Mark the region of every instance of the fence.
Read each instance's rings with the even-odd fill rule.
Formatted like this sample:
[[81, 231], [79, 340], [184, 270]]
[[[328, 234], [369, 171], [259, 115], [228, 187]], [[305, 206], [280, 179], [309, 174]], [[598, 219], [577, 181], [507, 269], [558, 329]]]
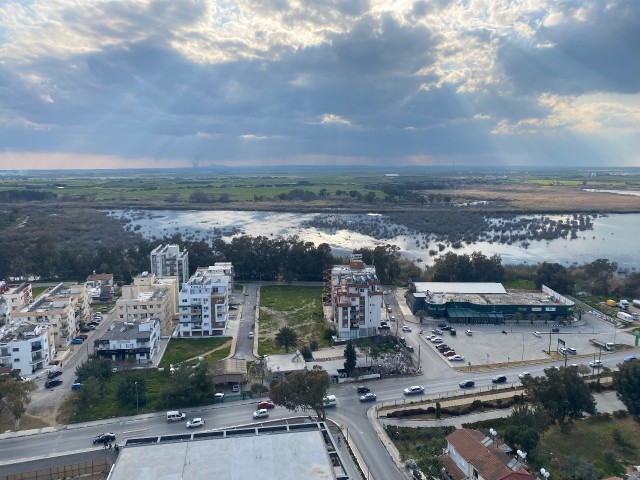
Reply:
[[47, 468], [33, 471], [4, 475], [0, 475], [0, 480], [58, 480], [68, 478], [76, 478], [80, 476], [86, 475], [107, 474], [112, 466], [112, 462], [105, 458], [96, 460], [67, 465]]

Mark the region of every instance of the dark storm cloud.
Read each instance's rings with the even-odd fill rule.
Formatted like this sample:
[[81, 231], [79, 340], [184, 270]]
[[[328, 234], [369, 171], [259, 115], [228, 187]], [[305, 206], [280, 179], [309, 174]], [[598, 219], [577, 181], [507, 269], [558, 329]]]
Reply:
[[[498, 61], [519, 92], [555, 92], [565, 94], [578, 94], [597, 91], [623, 93], [637, 93], [640, 89], [640, 56], [637, 49], [640, 44], [640, 2], [631, 0], [616, 2], [596, 2], [586, 21], [570, 19], [556, 25], [541, 28], [537, 38], [540, 44], [505, 43], [499, 50]], [[560, 4], [566, 16], [573, 15], [579, 6], [574, 3], [564, 2]], [[540, 48], [546, 42], [553, 46]]]

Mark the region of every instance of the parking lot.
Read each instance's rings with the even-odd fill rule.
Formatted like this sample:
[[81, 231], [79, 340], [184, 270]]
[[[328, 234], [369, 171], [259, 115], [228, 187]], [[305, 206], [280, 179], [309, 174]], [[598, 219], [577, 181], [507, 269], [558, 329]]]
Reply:
[[[557, 352], [560, 347], [570, 347], [576, 350], [576, 355], [567, 355], [567, 364], [587, 364], [602, 354], [603, 365], [607, 366], [606, 356], [608, 352], [600, 349], [590, 343], [590, 339], [596, 339], [604, 343], [612, 342], [619, 346], [625, 345], [632, 348], [635, 340], [632, 335], [590, 314], [584, 314], [579, 324], [572, 326], [534, 324], [522, 322], [518, 325], [460, 325], [450, 324], [457, 330], [454, 337], [445, 329], [439, 337], [458, 354], [464, 356], [464, 362], [448, 362], [438, 353], [442, 360], [453, 367], [485, 365], [493, 366], [517, 363], [528, 363], [549, 360], [564, 360], [563, 356]], [[419, 319], [414, 317], [403, 302], [403, 291], [397, 290], [393, 304], [393, 315], [397, 316], [401, 326], [406, 323], [422, 333], [421, 337], [430, 336], [442, 319], [427, 318], [419, 325]], [[426, 340], [422, 343], [435, 350], [436, 345]], [[467, 329], [471, 330], [472, 336], [465, 335]], [[551, 331], [559, 328], [558, 332]]]

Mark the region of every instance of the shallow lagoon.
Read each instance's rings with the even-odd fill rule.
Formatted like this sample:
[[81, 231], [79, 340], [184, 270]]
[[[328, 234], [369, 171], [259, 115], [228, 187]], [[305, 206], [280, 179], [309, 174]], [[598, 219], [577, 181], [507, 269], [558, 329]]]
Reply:
[[[117, 210], [108, 212], [111, 216], [121, 219], [127, 229], [137, 230], [146, 238], [161, 238], [180, 233], [184, 239], [212, 241], [216, 238], [228, 239], [239, 235], [277, 237], [287, 237], [296, 235], [301, 239], [315, 244], [326, 243], [332, 247], [335, 255], [345, 255], [355, 248], [392, 244], [399, 247], [403, 256], [424, 264], [431, 264], [434, 258], [427, 252], [437, 246], [436, 239], [429, 238], [429, 247], [425, 249], [424, 234], [414, 232], [382, 215], [349, 214], [332, 216], [340, 218], [340, 228], [319, 228], [307, 226], [310, 222], [326, 214], [311, 214], [247, 211], [178, 211], [168, 210], [152, 211], [130, 210]], [[449, 245], [438, 255], [451, 251], [459, 254], [480, 251], [486, 255], [499, 254], [505, 264], [525, 263], [534, 264], [544, 261], [555, 262], [568, 266], [587, 263], [602, 257], [617, 262], [622, 270], [635, 271], [640, 262], [640, 250], [638, 246], [640, 235], [640, 214], [613, 214], [608, 216], [593, 218], [593, 229], [579, 232], [577, 239], [561, 238], [550, 240], [529, 240], [526, 244], [520, 243], [506, 244], [484, 241], [466, 244], [456, 250]], [[381, 222], [385, 223], [386, 239], [377, 239], [354, 230], [362, 221]], [[352, 222], [354, 229], [347, 228]]]

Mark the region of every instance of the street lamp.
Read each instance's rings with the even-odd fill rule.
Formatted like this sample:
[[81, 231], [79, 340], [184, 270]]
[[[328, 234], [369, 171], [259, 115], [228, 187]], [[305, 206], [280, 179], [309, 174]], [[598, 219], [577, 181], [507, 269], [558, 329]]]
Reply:
[[135, 380], [136, 398], [136, 413], [140, 412], [139, 411], [139, 404], [138, 387], [138, 382], [136, 381]]
[[523, 338], [522, 345], [522, 362], [524, 362], [524, 358], [525, 344], [525, 335], [523, 331], [522, 336], [522, 340]]

